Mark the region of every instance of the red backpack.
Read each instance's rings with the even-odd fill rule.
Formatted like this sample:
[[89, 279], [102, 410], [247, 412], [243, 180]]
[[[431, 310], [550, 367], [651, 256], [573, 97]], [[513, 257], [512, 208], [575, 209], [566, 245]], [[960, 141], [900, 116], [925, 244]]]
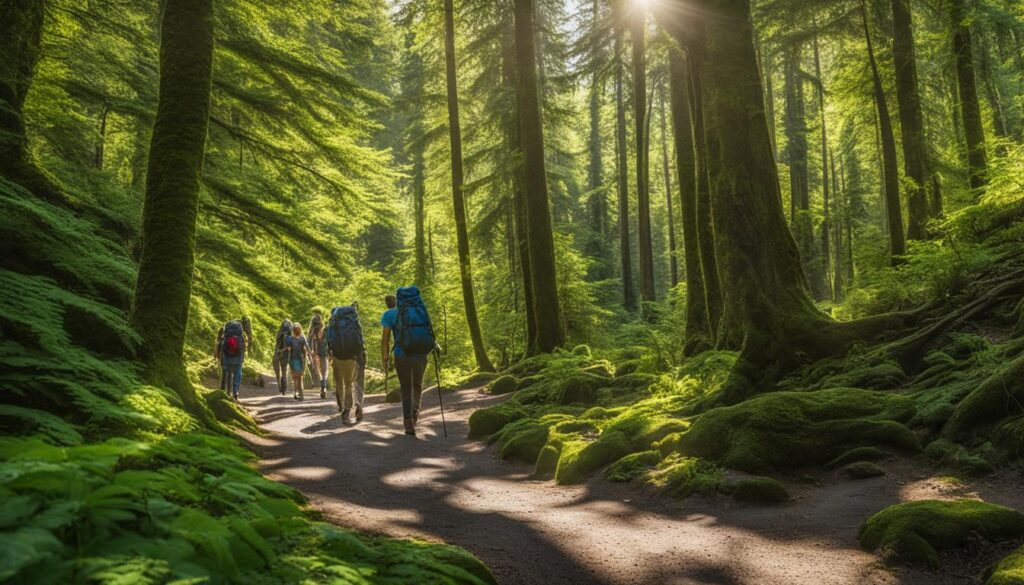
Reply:
[[224, 354], [228, 356], [235, 357], [242, 355], [244, 348], [243, 328], [241, 322], [237, 321], [229, 321], [224, 328], [224, 338], [223, 342]]

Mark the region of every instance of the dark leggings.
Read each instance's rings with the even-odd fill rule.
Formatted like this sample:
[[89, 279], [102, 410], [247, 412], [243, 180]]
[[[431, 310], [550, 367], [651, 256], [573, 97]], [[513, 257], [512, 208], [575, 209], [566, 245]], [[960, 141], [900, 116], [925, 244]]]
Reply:
[[410, 355], [408, 356], [395, 356], [395, 370], [400, 383], [401, 397], [403, 409], [403, 417], [407, 426], [411, 423], [413, 418], [417, 415], [420, 408], [424, 373], [427, 366], [427, 355]]

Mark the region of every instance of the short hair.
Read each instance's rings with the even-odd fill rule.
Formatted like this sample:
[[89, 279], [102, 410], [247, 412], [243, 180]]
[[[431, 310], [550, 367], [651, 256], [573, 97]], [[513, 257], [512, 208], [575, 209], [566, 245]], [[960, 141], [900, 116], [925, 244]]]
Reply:
[[389, 294], [384, 297], [385, 304], [389, 308], [395, 308], [397, 303], [396, 296]]

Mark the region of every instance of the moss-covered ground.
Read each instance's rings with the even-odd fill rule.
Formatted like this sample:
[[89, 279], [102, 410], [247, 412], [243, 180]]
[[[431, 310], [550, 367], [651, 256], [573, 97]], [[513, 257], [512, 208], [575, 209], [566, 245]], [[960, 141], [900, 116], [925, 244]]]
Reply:
[[[264, 478], [254, 469], [254, 458], [224, 426], [206, 427], [184, 411], [174, 392], [141, 383], [135, 355], [139, 339], [127, 324], [125, 311], [134, 270], [125, 250], [106, 235], [99, 223], [36, 200], [0, 178], [0, 229], [20, 244], [0, 269], [0, 368], [4, 373], [4, 395], [0, 410], [0, 582], [21, 584], [110, 583], [491, 583], [494, 579], [483, 564], [461, 549], [444, 545], [365, 537], [317, 520], [297, 491]], [[218, 418], [251, 426], [252, 422], [219, 392], [201, 393]]]

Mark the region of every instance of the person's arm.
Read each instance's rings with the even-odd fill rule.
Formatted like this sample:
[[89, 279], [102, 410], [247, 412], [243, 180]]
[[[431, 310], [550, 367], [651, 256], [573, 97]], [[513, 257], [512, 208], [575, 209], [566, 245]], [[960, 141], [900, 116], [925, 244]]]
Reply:
[[383, 327], [381, 343], [381, 361], [384, 372], [388, 371], [388, 365], [390, 350], [390, 340], [392, 331], [390, 327]]

